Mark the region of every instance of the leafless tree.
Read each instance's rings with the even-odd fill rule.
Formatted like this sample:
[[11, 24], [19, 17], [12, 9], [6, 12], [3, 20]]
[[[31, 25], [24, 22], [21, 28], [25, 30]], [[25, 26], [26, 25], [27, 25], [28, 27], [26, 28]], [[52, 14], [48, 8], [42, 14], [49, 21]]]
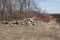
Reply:
[[[37, 9], [37, 11], [39, 11], [40, 12], [40, 9], [36, 6], [35, 2], [33, 0], [0, 0], [0, 13], [1, 15], [0, 16], [1, 16], [1, 20], [7, 20], [11, 18], [11, 19], [15, 19], [16, 20], [18, 19], [18, 16], [19, 16], [19, 19], [23, 19], [23, 18], [26, 18], [29, 13], [32, 10], [35, 11], [33, 8]], [[16, 13], [16, 12], [18, 12]], [[9, 17], [11, 17], [9, 18]]]

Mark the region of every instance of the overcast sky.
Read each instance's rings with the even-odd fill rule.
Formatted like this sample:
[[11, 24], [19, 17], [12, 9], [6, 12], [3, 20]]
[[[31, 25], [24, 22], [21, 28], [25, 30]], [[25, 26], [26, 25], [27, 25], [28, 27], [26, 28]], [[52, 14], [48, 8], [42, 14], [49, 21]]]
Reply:
[[40, 4], [38, 5], [44, 10], [45, 10], [50, 13], [60, 13], [60, 0], [36, 0], [36, 2]]

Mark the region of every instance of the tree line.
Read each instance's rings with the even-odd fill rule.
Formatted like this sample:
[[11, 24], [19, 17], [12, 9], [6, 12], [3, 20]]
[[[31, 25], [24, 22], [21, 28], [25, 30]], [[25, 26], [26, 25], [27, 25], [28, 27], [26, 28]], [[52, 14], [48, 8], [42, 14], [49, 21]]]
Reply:
[[38, 5], [34, 5], [36, 4], [34, 0], [0, 0], [0, 18], [1, 22], [3, 20], [14, 20], [15, 19], [16, 20], [26, 18], [28, 14], [32, 11], [35, 11], [40, 12], [40, 11], [37, 6]]

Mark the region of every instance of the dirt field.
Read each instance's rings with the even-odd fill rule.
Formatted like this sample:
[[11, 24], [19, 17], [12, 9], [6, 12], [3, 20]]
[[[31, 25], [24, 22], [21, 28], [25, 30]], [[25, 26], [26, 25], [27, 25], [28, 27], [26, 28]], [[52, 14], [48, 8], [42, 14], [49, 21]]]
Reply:
[[60, 28], [58, 24], [54, 22], [46, 23], [42, 23], [44, 22], [37, 24], [39, 25], [33, 26], [25, 26], [13, 25], [8, 25], [8, 26], [0, 24], [0, 40], [60, 40]]

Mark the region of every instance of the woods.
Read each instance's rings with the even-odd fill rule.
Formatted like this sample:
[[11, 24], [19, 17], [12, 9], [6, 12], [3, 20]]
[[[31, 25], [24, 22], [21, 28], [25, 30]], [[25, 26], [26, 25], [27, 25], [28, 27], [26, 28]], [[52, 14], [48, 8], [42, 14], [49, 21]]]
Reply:
[[34, 0], [0, 0], [0, 17], [1, 21], [4, 20], [16, 20], [20, 19], [20, 20], [27, 17], [28, 14], [34, 11], [40, 12], [40, 10], [35, 4]]

